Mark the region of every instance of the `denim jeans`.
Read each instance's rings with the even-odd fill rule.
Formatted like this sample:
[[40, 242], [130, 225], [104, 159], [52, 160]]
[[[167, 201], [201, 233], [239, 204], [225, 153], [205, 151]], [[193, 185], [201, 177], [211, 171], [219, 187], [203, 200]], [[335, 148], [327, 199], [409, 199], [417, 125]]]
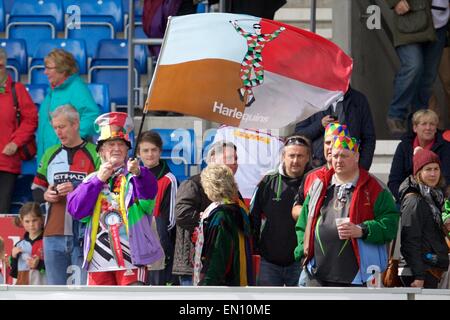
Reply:
[[258, 282], [258, 286], [297, 286], [301, 270], [300, 262], [295, 262], [288, 266], [280, 266], [269, 262], [262, 257], [261, 257], [259, 277]]
[[436, 34], [437, 40], [433, 42], [416, 43], [399, 46], [396, 49], [401, 65], [394, 79], [393, 97], [388, 112], [388, 116], [396, 119], [405, 120], [408, 116], [410, 106], [412, 107], [411, 113], [428, 107], [428, 102], [432, 94], [432, 88], [437, 76], [439, 65], [446, 39], [446, 31], [447, 27], [436, 29]]
[[[87, 281], [87, 272], [81, 268], [83, 257], [82, 249], [79, 245], [78, 237], [70, 236], [51, 236], [43, 238], [44, 242], [44, 259], [48, 285], [62, 285], [73, 284], [67, 281], [72, 274], [74, 279], [74, 284], [79, 284], [84, 285]], [[74, 239], [77, 238], [75, 246]], [[69, 266], [72, 268], [68, 270]]]
[[179, 282], [180, 286], [192, 286], [193, 284], [192, 276], [188, 275], [180, 275], [179, 278]]

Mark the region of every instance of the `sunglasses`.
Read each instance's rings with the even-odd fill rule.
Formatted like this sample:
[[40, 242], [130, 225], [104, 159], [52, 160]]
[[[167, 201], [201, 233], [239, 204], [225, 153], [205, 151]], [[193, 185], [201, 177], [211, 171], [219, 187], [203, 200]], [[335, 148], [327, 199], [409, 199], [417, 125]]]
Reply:
[[284, 146], [295, 145], [300, 145], [309, 147], [309, 142], [305, 139], [302, 137], [298, 136], [294, 136], [289, 138], [285, 141], [285, 142]]

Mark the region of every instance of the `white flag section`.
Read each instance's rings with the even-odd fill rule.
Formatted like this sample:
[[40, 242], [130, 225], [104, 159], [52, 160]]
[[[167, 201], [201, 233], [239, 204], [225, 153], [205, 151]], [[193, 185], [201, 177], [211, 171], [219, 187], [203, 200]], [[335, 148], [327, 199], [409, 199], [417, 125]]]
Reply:
[[147, 108], [151, 110], [180, 112], [216, 122], [243, 128], [264, 128], [271, 129], [280, 128], [306, 118], [316, 112], [324, 109], [344, 94], [348, 87], [353, 62], [341, 49], [331, 42], [315, 34], [274, 21], [251, 16], [222, 13], [208, 13], [174, 17], [170, 20], [156, 70], [149, 91]]
[[272, 170], [277, 169], [280, 159], [280, 151], [283, 146], [283, 142], [277, 137], [264, 132], [253, 130], [244, 129], [227, 126], [222, 126], [217, 131], [214, 138], [214, 143], [218, 141], [224, 140], [228, 142], [232, 142], [237, 146], [238, 168], [235, 177], [240, 192], [244, 199], [251, 199], [258, 183], [263, 177], [267, 173]]

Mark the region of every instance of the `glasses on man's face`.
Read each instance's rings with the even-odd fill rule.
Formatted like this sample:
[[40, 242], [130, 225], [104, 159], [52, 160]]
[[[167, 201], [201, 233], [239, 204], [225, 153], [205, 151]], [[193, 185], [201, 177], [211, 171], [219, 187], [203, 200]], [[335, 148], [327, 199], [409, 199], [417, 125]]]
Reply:
[[284, 145], [284, 146], [295, 145], [300, 145], [309, 147], [309, 142], [305, 139], [301, 137], [297, 136], [295, 136], [287, 139]]

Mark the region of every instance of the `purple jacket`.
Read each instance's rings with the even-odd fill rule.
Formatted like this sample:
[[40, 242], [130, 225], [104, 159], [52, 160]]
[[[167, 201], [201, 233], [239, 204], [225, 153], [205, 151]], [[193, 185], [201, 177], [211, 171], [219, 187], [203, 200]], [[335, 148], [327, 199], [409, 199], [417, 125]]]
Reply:
[[[157, 179], [147, 168], [140, 166], [141, 174], [133, 177], [130, 173], [126, 173], [127, 182], [125, 200], [125, 204], [129, 221], [128, 232], [132, 263], [137, 266], [151, 264], [163, 257], [163, 252], [159, 241], [151, 230], [152, 212], [157, 191]], [[106, 184], [99, 180], [95, 171], [81, 184], [72, 192], [67, 196], [67, 205], [68, 211], [75, 219], [79, 220], [91, 217], [87, 222], [87, 227], [84, 238], [84, 261], [83, 266], [87, 267], [88, 263], [87, 258], [91, 245], [91, 237], [94, 209], [100, 193]]]

